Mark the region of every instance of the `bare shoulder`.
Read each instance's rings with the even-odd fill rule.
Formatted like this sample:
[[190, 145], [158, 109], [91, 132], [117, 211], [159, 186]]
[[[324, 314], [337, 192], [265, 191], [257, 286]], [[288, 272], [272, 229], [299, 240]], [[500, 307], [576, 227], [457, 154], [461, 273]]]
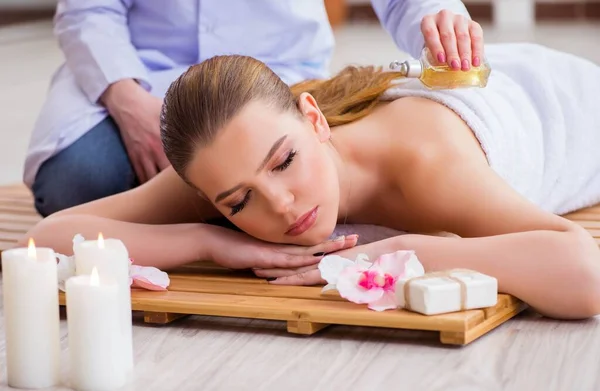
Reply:
[[444, 170], [445, 166], [455, 161], [481, 167], [487, 166], [487, 159], [477, 139], [467, 124], [451, 109], [439, 103], [429, 99], [416, 97], [408, 97], [395, 100], [382, 109], [379, 113], [383, 131], [390, 133], [390, 137], [393, 141], [390, 145], [390, 152], [386, 160], [388, 171], [391, 175], [390, 180], [394, 183], [402, 183], [405, 187], [408, 182], [412, 183], [415, 173], [423, 173], [428, 172], [433, 174]]
[[390, 172], [404, 171], [415, 166], [438, 164], [442, 160], [452, 159], [471, 160], [480, 164], [488, 164], [478, 141], [469, 127], [453, 110], [437, 102], [428, 99], [415, 97], [408, 97], [395, 100], [381, 108], [377, 114], [382, 131], [388, 133], [392, 142], [388, 161]]
[[210, 202], [200, 197], [197, 192], [181, 179], [170, 166], [151, 180], [140, 186], [131, 190], [74, 207], [57, 213], [56, 215], [75, 214], [84, 214], [122, 221], [144, 224], [172, 224], [202, 222], [213, 218], [220, 217], [220, 213], [214, 208]]

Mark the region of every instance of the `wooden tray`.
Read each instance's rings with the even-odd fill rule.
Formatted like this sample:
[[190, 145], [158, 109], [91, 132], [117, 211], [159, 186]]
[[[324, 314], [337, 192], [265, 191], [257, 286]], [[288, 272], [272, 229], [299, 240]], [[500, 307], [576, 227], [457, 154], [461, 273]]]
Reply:
[[[508, 295], [500, 294], [498, 304], [491, 308], [434, 316], [426, 316], [402, 310], [377, 312], [368, 309], [364, 306], [348, 302], [335, 293], [320, 294], [321, 287], [273, 286], [263, 280], [241, 272], [232, 272], [206, 262], [199, 262], [169, 273], [171, 284], [168, 292], [155, 292], [140, 290], [132, 290], [132, 310], [144, 311], [144, 319], [146, 323], [165, 324], [189, 314], [276, 320], [287, 322], [287, 329], [290, 333], [310, 335], [332, 324], [439, 331], [441, 343], [464, 345], [476, 339], [517, 314], [526, 307], [523, 303]], [[65, 297], [61, 292], [60, 300], [62, 306], [65, 302]]]
[[[345, 301], [332, 291], [322, 294], [319, 287], [273, 286], [249, 273], [229, 270], [208, 262], [198, 262], [169, 272], [171, 283], [168, 292], [155, 292], [132, 289], [132, 310], [144, 312], [144, 318], [147, 323], [165, 324], [187, 315], [205, 315], [276, 320], [286, 321], [289, 333], [310, 335], [330, 325], [351, 325], [436, 331], [440, 333], [440, 341], [445, 344], [464, 345], [469, 343], [515, 316], [527, 306], [511, 295], [499, 294], [496, 307], [434, 316], [426, 316], [402, 310], [377, 312], [368, 309], [364, 306]], [[34, 209], [30, 194], [24, 187], [17, 185], [8, 187], [0, 187], [0, 251], [12, 247], [19, 238], [40, 219]], [[600, 207], [593, 207], [565, 216], [585, 227], [600, 242]], [[61, 305], [65, 305], [65, 297], [61, 292], [60, 297]]]

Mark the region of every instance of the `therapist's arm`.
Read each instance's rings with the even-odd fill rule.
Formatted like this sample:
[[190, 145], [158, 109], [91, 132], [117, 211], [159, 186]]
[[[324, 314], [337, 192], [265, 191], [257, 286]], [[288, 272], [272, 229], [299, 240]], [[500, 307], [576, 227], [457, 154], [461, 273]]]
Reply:
[[[481, 27], [472, 20], [463, 2], [459, 0], [371, 0], [372, 6], [382, 25], [392, 37], [399, 48], [413, 57], [418, 58], [426, 44], [440, 62], [444, 62], [456, 69], [467, 70], [472, 65], [478, 66], [483, 56], [483, 40]], [[464, 60], [468, 60], [468, 68], [464, 67]]]
[[102, 104], [117, 124], [133, 168], [140, 183], [148, 181], [169, 165], [160, 141], [160, 112], [163, 100], [148, 93], [151, 87], [148, 72], [131, 41], [127, 20], [128, 12], [133, 0], [59, 0], [55, 20], [55, 33], [66, 58], [67, 65], [73, 73], [78, 85], [90, 102]]
[[54, 20], [54, 32], [66, 59], [67, 66], [71, 69], [79, 86], [90, 102], [97, 103], [104, 92], [112, 84], [123, 79], [134, 79], [146, 90], [150, 89], [148, 73], [131, 42], [127, 21], [127, 14], [133, 0], [59, 0]]

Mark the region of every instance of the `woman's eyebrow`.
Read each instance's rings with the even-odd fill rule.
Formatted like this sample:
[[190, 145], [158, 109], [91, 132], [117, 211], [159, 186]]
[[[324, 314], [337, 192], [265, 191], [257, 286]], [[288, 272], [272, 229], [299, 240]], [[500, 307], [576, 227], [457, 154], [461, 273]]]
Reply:
[[287, 135], [284, 135], [275, 142], [269, 151], [261, 164], [257, 170], [257, 173], [261, 171], [268, 162], [276, 152], [287, 137]]
[[[274, 143], [257, 170], [257, 173], [261, 171], [286, 139], [287, 135], [281, 137]], [[226, 198], [243, 186], [239, 184], [229, 189], [222, 192], [217, 195], [214, 202], [217, 203]]]

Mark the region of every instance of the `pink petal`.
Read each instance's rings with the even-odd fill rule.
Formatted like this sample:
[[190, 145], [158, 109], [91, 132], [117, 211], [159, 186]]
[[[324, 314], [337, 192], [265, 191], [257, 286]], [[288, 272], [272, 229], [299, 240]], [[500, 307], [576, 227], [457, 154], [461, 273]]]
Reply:
[[132, 279], [132, 286], [136, 286], [152, 290], [165, 290], [170, 285], [170, 281], [168, 274], [154, 267], [146, 267], [135, 265], [130, 265], [130, 276]]
[[336, 286], [340, 296], [352, 302], [360, 304], [369, 303], [380, 299], [383, 294], [383, 290], [381, 288], [365, 289], [360, 286], [358, 281], [364, 269], [357, 266], [352, 266], [345, 269], [338, 278]]
[[384, 254], [375, 260], [374, 265], [378, 267], [385, 273], [392, 275], [393, 277], [397, 277], [405, 274], [406, 264], [411, 258], [414, 254], [414, 251], [399, 250], [393, 253]]
[[339, 275], [344, 268], [354, 265], [354, 263], [350, 260], [337, 255], [327, 255], [319, 262], [318, 267], [322, 278], [330, 284], [336, 284]]
[[149, 280], [142, 276], [133, 276], [133, 280], [131, 286], [133, 288], [140, 288], [149, 290], [154, 291], [164, 291], [168, 290], [164, 287], [159, 285], [154, 284]]
[[380, 299], [374, 302], [369, 303], [368, 308], [372, 310], [378, 311], [382, 311], [390, 309], [394, 309], [398, 308], [398, 304], [397, 304], [395, 295], [393, 292], [389, 292], [382, 295]]

